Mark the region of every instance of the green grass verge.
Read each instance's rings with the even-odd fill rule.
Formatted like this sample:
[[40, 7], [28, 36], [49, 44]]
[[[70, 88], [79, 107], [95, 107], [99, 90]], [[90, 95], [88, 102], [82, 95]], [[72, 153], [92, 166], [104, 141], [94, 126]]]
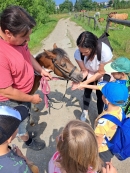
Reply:
[[31, 34], [30, 38], [29, 47], [32, 53], [36, 53], [40, 48], [42, 45], [42, 40], [50, 34], [55, 27], [57, 23], [56, 19], [55, 21], [48, 22], [47, 24], [43, 25], [36, 30], [35, 31], [35, 32]]
[[[130, 27], [125, 27], [125, 29], [122, 28], [124, 27], [123, 25], [119, 25], [115, 26], [115, 24], [112, 24], [112, 29], [109, 29], [109, 39], [114, 51], [113, 50], [114, 58], [121, 56], [124, 56], [129, 58], [130, 60]], [[105, 29], [106, 25], [106, 19], [101, 25], [102, 29], [98, 29], [97, 27], [94, 31], [94, 25], [93, 20], [90, 21], [90, 25], [88, 27], [88, 21], [87, 17], [84, 21], [83, 17], [80, 19], [76, 19], [73, 17], [70, 19], [77, 23], [77, 25], [83, 26], [82, 27], [86, 30], [92, 32], [99, 37], [100, 36], [102, 35]], [[117, 11], [119, 13], [128, 13], [129, 15], [129, 20], [130, 18], [130, 9], [124, 9], [119, 10], [114, 10], [108, 11], [104, 10], [100, 11], [101, 17], [107, 18], [107, 14], [112, 11]], [[93, 16], [94, 14], [94, 12], [89, 12], [89, 16]]]
[[42, 44], [42, 40], [45, 38], [52, 32], [56, 25], [59, 19], [63, 18], [67, 18], [69, 16], [66, 14], [62, 14], [60, 15], [51, 15], [50, 17], [50, 21], [47, 23], [43, 25], [37, 27], [36, 31], [35, 29], [34, 31], [31, 35], [30, 38], [29, 47], [31, 51], [32, 54], [34, 54], [41, 48]]

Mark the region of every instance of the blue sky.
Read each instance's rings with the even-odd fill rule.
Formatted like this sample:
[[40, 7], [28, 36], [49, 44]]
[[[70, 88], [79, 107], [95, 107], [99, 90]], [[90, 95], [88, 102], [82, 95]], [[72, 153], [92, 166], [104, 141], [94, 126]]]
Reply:
[[[57, 3], [55, 4], [58, 5], [64, 2], [66, 0], [53, 0]], [[109, 0], [92, 0], [98, 2], [104, 2]], [[75, 3], [76, 0], [70, 0], [74, 3]]]
[[[56, 5], [62, 4], [65, 0], [54, 0], [56, 3]], [[70, 0], [74, 3], [75, 3], [76, 0]]]

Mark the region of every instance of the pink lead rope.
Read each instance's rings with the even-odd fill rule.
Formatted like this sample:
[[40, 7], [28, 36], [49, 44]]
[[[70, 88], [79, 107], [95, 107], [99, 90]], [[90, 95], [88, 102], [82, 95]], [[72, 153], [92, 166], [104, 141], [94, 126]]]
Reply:
[[[41, 91], [43, 92], [44, 96], [44, 100], [46, 108], [48, 108], [49, 104], [48, 103], [48, 97], [47, 97], [50, 92], [50, 87], [48, 83], [48, 79], [47, 81], [45, 76], [43, 76], [40, 81]], [[63, 78], [57, 77], [52, 77], [52, 80], [65, 80]]]
[[48, 82], [44, 76], [43, 76], [40, 81], [40, 83], [41, 89], [44, 95], [44, 100], [46, 108], [48, 108], [48, 100], [47, 96], [50, 92], [50, 87], [48, 83]]

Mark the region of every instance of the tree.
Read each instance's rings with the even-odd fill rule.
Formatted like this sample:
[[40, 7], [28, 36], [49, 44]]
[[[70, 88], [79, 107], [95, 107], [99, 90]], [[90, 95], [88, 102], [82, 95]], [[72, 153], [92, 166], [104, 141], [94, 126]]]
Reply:
[[1, 12], [8, 6], [13, 4], [18, 5], [19, 5], [18, 1], [16, 0], [3, 0], [0, 4], [0, 12]]
[[59, 5], [60, 11], [63, 12], [71, 12], [73, 9], [73, 3], [70, 1], [69, 0], [65, 0], [62, 4]]
[[75, 11], [87, 10], [91, 10], [93, 8], [93, 4], [92, 0], [76, 0], [75, 5], [74, 4]]
[[46, 0], [47, 4], [46, 5], [46, 10], [48, 14], [54, 14], [56, 11], [55, 6], [55, 2], [52, 0]]
[[111, 7], [113, 4], [113, 0], [111, 0], [108, 2], [108, 6]]
[[77, 11], [77, 12], [82, 10], [80, 1], [78, 0], [76, 0], [74, 7], [74, 10]]

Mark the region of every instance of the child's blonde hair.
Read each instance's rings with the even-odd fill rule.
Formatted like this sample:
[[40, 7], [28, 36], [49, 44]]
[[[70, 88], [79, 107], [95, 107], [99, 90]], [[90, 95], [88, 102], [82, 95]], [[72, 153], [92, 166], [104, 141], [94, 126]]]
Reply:
[[68, 173], [86, 173], [89, 167], [92, 167], [93, 170], [98, 170], [100, 165], [99, 162], [98, 147], [95, 135], [93, 130], [87, 123], [77, 120], [72, 120], [74, 121], [70, 121], [63, 130], [62, 134], [60, 136], [57, 146], [57, 148], [60, 154], [60, 158], [56, 161], [60, 162], [61, 165], [64, 170]]

